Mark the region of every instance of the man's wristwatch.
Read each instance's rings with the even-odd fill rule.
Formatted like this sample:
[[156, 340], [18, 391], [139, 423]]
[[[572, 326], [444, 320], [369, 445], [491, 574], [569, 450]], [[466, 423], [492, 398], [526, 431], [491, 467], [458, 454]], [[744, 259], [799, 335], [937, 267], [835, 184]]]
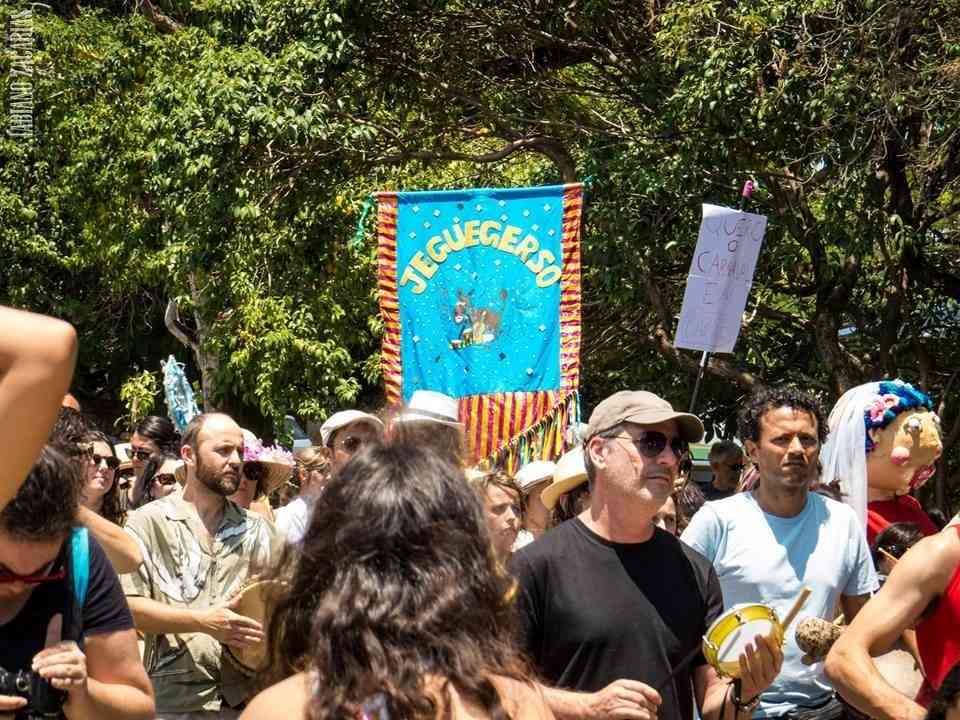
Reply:
[[739, 694], [739, 683], [734, 686], [734, 690], [731, 699], [734, 706], [738, 712], [751, 713], [759, 706], [760, 700], [760, 696], [759, 692], [754, 698], [746, 702], [742, 700]]
[[740, 696], [734, 693], [732, 700], [733, 700], [733, 705], [737, 710], [737, 712], [751, 713], [756, 710], [758, 705], [760, 705], [760, 696], [758, 695], [751, 700], [744, 702], [740, 699]]

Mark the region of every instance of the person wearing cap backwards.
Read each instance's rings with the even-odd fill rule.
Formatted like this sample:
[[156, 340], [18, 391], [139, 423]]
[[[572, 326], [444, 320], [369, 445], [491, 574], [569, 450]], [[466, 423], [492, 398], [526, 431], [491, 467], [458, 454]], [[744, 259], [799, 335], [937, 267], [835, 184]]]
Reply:
[[331, 474], [338, 472], [353, 456], [361, 447], [379, 439], [384, 430], [382, 421], [374, 415], [351, 409], [335, 413], [323, 423], [320, 430], [322, 446], [327, 448], [330, 455], [330, 468]]
[[[764, 388], [754, 393], [741, 412], [738, 425], [748, 455], [760, 472], [755, 489], [705, 504], [692, 519], [681, 538], [712, 562], [718, 573], [726, 606], [756, 602], [773, 608], [782, 619], [806, 586], [812, 593], [796, 617], [794, 627], [809, 616], [833, 621], [839, 603], [848, 623], [853, 619], [878, 585], [864, 531], [853, 509], [809, 489], [817, 481], [820, 450], [828, 432], [822, 409], [815, 398], [791, 387]], [[761, 698], [753, 717], [791, 720], [851, 717], [837, 700], [820, 667], [808, 667], [791, 629], [785, 639], [783, 670]]]
[[552, 461], [534, 461], [525, 465], [516, 473], [515, 482], [521, 494], [522, 510], [522, 527], [513, 546], [514, 552], [541, 537], [549, 526], [550, 512], [543, 502], [541, 493], [553, 479], [556, 466]]
[[[577, 517], [558, 526], [514, 555], [512, 565], [519, 584], [518, 601], [522, 644], [550, 686], [543, 689], [546, 700], [558, 718], [622, 718], [632, 720], [686, 720], [692, 717], [694, 697], [704, 720], [749, 716], [735, 707], [733, 693], [697, 651], [707, 628], [723, 609], [716, 573], [704, 558], [670, 534], [654, 526], [653, 518], [671, 492], [687, 443], [701, 439], [704, 427], [696, 416], [674, 411], [668, 402], [646, 391], [620, 391], [602, 401], [591, 415], [584, 444], [584, 458], [591, 491], [591, 506]], [[760, 693], [777, 675], [781, 658], [778, 648], [758, 636], [740, 659], [744, 672], [740, 701], [748, 701]]]

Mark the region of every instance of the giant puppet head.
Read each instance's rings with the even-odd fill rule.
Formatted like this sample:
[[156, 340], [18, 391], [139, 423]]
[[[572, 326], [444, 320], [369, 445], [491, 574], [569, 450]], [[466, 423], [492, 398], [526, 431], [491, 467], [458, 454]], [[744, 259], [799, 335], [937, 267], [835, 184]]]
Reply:
[[854, 507], [864, 524], [866, 519], [866, 508], [871, 494], [876, 498], [902, 495], [923, 485], [934, 473], [934, 464], [942, 452], [940, 421], [928, 396], [902, 380], [867, 383], [847, 391], [839, 400], [829, 416], [830, 435], [821, 455], [823, 465], [822, 482], [838, 481], [846, 502]]

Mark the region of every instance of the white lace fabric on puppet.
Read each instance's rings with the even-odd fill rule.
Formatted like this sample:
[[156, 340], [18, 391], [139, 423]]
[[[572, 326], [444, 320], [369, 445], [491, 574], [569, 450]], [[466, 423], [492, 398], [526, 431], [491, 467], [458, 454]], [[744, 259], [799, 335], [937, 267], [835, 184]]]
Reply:
[[873, 400], [879, 396], [880, 382], [871, 382], [851, 389], [842, 395], [829, 415], [828, 422], [830, 432], [820, 456], [822, 466], [821, 483], [830, 484], [837, 481], [845, 503], [853, 508], [863, 528], [867, 527], [868, 488], [865, 413]]

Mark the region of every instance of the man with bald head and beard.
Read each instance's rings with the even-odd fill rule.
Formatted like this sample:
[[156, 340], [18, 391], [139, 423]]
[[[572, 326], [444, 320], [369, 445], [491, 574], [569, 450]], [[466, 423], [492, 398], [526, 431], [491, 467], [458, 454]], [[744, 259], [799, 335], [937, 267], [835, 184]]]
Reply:
[[243, 509], [228, 499], [239, 487], [244, 441], [240, 426], [226, 414], [210, 413], [196, 416], [184, 431], [181, 454], [186, 466], [186, 482], [181, 490], [148, 504], [128, 515], [126, 529], [139, 544], [144, 560], [136, 572], [121, 578], [137, 629], [145, 635], [144, 663], [154, 685], [158, 720], [235, 719], [255, 690], [252, 682], [224, 657], [224, 645], [241, 648], [262, 642], [262, 625], [235, 612], [233, 599], [245, 582], [274, 559], [282, 546], [275, 528], [260, 516]]

